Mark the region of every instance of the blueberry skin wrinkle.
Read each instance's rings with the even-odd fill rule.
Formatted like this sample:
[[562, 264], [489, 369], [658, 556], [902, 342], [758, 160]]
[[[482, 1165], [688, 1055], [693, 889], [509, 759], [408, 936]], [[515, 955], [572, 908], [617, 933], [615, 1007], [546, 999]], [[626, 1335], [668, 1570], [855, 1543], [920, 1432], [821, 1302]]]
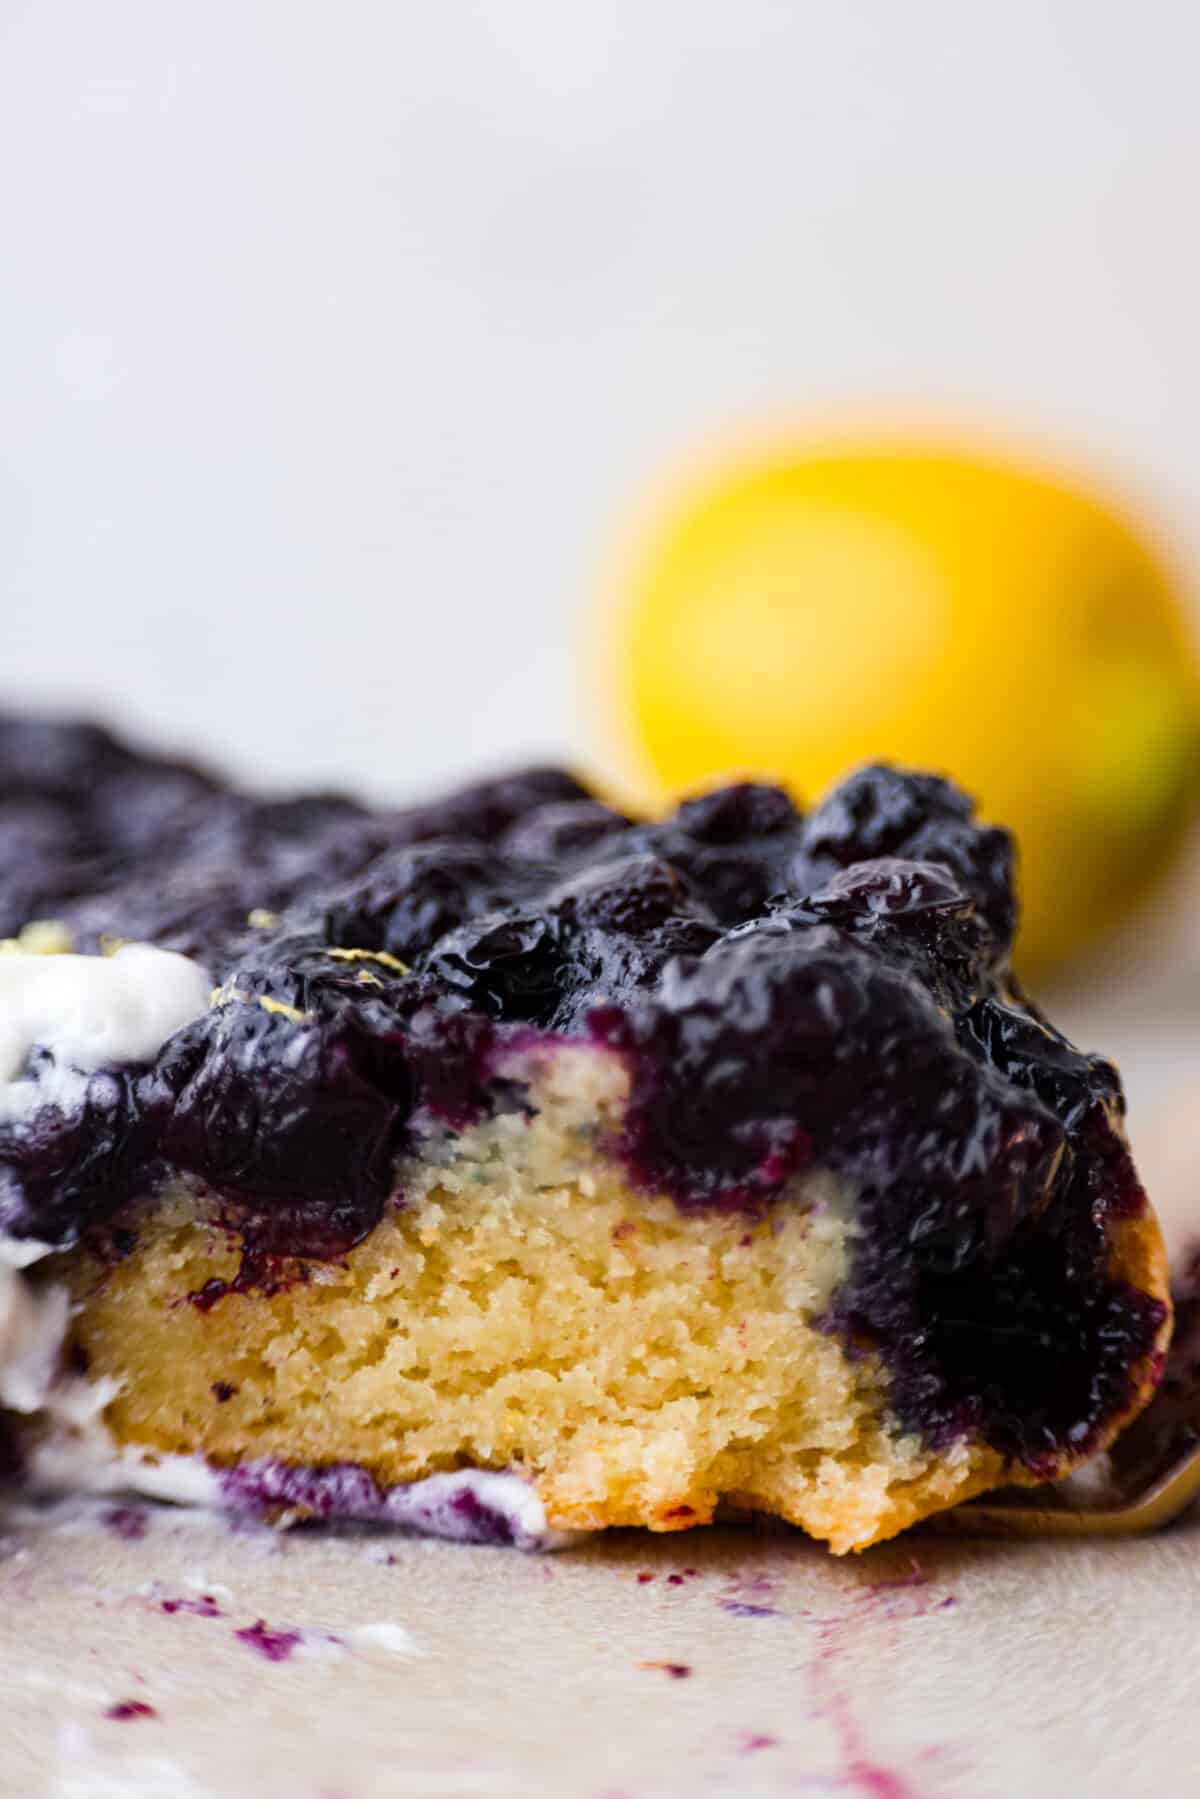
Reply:
[[680, 1206], [763, 1215], [795, 1175], [819, 1166], [845, 1175], [857, 1193], [855, 1252], [825, 1324], [853, 1347], [886, 1359], [898, 1424], [939, 1445], [972, 1433], [1037, 1471], [1088, 1445], [1132, 1393], [1133, 1371], [1154, 1343], [1164, 1308], [1109, 1275], [1108, 1220], [1137, 1215], [1145, 1203], [1118, 1129], [1124, 1102], [1112, 1065], [1074, 1049], [1020, 992], [1008, 965], [1016, 914], [1011, 841], [946, 780], [875, 764], [855, 772], [807, 815], [780, 788], [745, 781], [687, 800], [662, 821], [630, 821], [562, 770], [532, 768], [405, 810], [372, 810], [336, 792], [269, 797], [239, 791], [208, 767], [147, 754], [94, 725], [0, 717], [0, 934], [42, 917], [62, 920], [84, 951], [135, 938], [195, 956], [221, 985], [213, 1009], [168, 1041], [152, 1068], [102, 1070], [70, 1102], [52, 1097], [30, 1120], [0, 1121], [0, 1226], [15, 1235], [114, 1248], [122, 1206], [182, 1172], [216, 1197], [244, 1245], [241, 1274], [196, 1298], [202, 1308], [303, 1277], [303, 1260], [342, 1255], [378, 1222], [417, 1111], [460, 1129], [513, 1097], [489, 1072], [506, 1041], [589, 1042], [626, 1060], [632, 1097], [612, 1151], [638, 1189], [670, 1194]]

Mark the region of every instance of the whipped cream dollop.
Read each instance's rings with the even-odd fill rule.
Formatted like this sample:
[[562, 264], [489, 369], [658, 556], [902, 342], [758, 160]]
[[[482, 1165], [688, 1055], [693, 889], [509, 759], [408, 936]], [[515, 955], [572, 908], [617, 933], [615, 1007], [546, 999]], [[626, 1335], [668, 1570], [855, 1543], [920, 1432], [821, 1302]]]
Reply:
[[[142, 944], [129, 944], [109, 956], [12, 952], [0, 955], [0, 1120], [22, 1120], [53, 1096], [52, 1086], [105, 1068], [151, 1063], [169, 1037], [208, 1010], [212, 982], [200, 964], [178, 953]], [[33, 1051], [44, 1050], [52, 1059], [54, 1074], [35, 1081], [24, 1074]]]

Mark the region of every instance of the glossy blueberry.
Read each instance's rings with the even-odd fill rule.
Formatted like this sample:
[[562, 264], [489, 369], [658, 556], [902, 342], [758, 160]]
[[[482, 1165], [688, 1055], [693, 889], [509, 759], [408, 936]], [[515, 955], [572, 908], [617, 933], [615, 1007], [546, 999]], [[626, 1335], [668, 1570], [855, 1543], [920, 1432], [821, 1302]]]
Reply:
[[8, 1234], [66, 1246], [78, 1240], [82, 1231], [111, 1212], [114, 1202], [140, 1183], [146, 1184], [155, 1146], [151, 1123], [139, 1102], [136, 1077], [125, 1070], [104, 1070], [84, 1076], [60, 1069], [45, 1052], [35, 1051], [24, 1077], [45, 1091], [45, 1101], [27, 1118], [0, 1121], [0, 1230]]
[[325, 932], [331, 946], [380, 950], [411, 963], [460, 924], [495, 905], [515, 884], [505, 880], [503, 868], [471, 841], [437, 840], [384, 852], [371, 862], [366, 872], [325, 910]]
[[947, 867], [934, 861], [921, 862], [892, 857], [861, 861], [837, 872], [818, 893], [807, 895], [807, 906], [829, 919], [889, 918], [934, 912], [957, 917], [972, 908], [972, 900]]
[[565, 983], [565, 959], [562, 933], [554, 919], [540, 912], [516, 911], [487, 915], [446, 935], [426, 961], [425, 970], [489, 1018], [522, 1023], [547, 1024], [553, 1016]]
[[676, 916], [694, 916], [698, 910], [688, 883], [681, 871], [662, 857], [642, 853], [592, 867], [550, 890], [546, 898], [546, 910], [577, 931], [603, 931], [632, 937], [648, 934]]
[[505, 855], [522, 860], [548, 862], [590, 851], [603, 842], [617, 838], [628, 827], [629, 819], [591, 798], [550, 802], [537, 806], [519, 819], [501, 840]]
[[845, 779], [805, 820], [802, 841], [805, 853], [815, 859], [827, 859], [843, 867], [859, 861], [904, 854], [913, 838], [932, 821], [969, 820], [972, 808], [966, 796], [948, 782], [936, 776], [903, 772], [885, 764], [865, 766]]
[[681, 803], [672, 822], [683, 832], [703, 843], [714, 845], [740, 844], [750, 839], [772, 836], [795, 826], [801, 821], [791, 797], [782, 789], [767, 784], [743, 782], [719, 788]]
[[957, 877], [974, 899], [996, 937], [998, 953], [1003, 954], [1010, 944], [1015, 921], [1011, 840], [1006, 832], [973, 823], [971, 802], [949, 782], [934, 776], [909, 774], [885, 765], [872, 765], [858, 771], [842, 784], [805, 820], [790, 878], [793, 890], [804, 895], [839, 868], [884, 857], [941, 863]]
[[380, 1216], [407, 1111], [402, 1097], [382, 1091], [352, 1029], [265, 1009], [259, 1002], [232, 1000], [175, 1037], [159, 1061], [151, 1103], [160, 1113], [159, 1150], [166, 1161], [258, 1217], [255, 1246], [273, 1253], [334, 1253], [361, 1239]]

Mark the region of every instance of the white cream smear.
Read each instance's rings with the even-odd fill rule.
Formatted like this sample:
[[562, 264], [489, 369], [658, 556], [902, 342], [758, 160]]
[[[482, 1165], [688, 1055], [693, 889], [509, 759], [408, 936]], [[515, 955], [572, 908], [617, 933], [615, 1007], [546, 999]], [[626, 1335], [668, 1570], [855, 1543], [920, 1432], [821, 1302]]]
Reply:
[[[0, 955], [0, 1121], [19, 1121], [79, 1084], [79, 1077], [115, 1067], [150, 1064], [169, 1037], [208, 1010], [212, 982], [200, 964], [180, 954], [143, 944], [129, 944], [111, 956], [55, 955], [15, 952]], [[35, 1082], [24, 1074], [34, 1049], [46, 1051], [53, 1060], [53, 1072]]]

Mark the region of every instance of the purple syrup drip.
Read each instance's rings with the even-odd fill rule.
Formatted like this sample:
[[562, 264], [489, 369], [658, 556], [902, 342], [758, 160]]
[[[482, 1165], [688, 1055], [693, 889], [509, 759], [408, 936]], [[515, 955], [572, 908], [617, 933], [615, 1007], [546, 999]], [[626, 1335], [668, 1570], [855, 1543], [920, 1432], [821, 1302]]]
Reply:
[[156, 1709], [148, 1703], [138, 1700], [128, 1700], [112, 1704], [104, 1714], [107, 1719], [115, 1721], [127, 1721], [145, 1718], [153, 1718], [158, 1716]]

